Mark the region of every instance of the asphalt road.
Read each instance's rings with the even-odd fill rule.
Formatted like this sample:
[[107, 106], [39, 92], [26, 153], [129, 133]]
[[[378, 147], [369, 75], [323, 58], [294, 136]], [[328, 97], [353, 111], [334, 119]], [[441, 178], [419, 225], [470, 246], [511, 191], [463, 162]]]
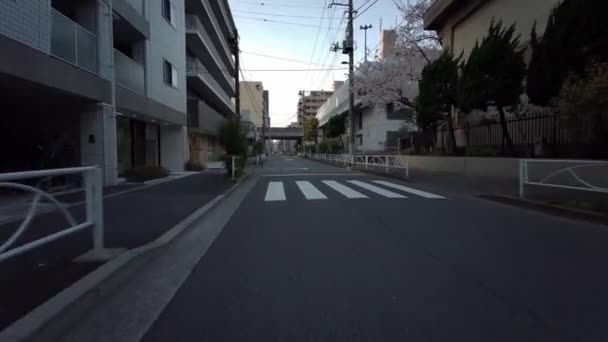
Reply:
[[264, 173], [222, 232], [145, 336], [144, 341], [557, 341], [608, 341], [608, 292], [608, 230], [604, 227], [568, 220], [453, 193], [431, 191], [416, 184], [359, 174], [297, 158], [275, 157], [267, 163]]

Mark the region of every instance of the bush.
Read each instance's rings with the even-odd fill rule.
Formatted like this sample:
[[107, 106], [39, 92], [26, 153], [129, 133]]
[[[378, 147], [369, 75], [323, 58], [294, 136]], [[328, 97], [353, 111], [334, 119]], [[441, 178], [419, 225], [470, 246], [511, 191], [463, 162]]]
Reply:
[[319, 153], [324, 154], [326, 154], [330, 152], [329, 150], [329, 146], [328, 142], [324, 141], [318, 145], [318, 149]]
[[187, 161], [185, 164], [185, 170], [187, 171], [198, 172], [202, 171], [207, 167], [201, 163], [197, 161]]
[[225, 163], [225, 167], [227, 171], [227, 176], [232, 177], [232, 156], [237, 156], [238, 160], [236, 174], [239, 176], [243, 174], [247, 161], [247, 153], [248, 147], [246, 135], [242, 128], [239, 119], [233, 119], [225, 122], [221, 128], [219, 136], [221, 144], [226, 152], [226, 155], [222, 158]]
[[130, 182], [143, 182], [154, 179], [163, 178], [167, 177], [169, 175], [169, 171], [161, 167], [153, 166], [142, 166], [140, 167], [133, 168], [124, 172], [123, 176]]

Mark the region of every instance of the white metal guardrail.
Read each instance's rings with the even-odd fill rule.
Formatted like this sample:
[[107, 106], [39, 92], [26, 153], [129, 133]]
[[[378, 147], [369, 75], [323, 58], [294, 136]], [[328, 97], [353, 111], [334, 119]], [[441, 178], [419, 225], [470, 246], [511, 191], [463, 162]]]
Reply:
[[526, 185], [528, 185], [551, 188], [602, 193], [608, 194], [608, 161], [586, 160], [569, 160], [547, 159], [521, 159], [519, 165], [519, 192], [520, 198], [525, 198]]
[[392, 170], [400, 170], [404, 172], [406, 177], [409, 177], [409, 165], [408, 160], [406, 157], [398, 155], [359, 155], [337, 154], [311, 154], [312, 159], [344, 166], [352, 166], [350, 167], [358, 166], [363, 167], [366, 169], [372, 169], [383, 168], [387, 174]]
[[[79, 167], [75, 168], [58, 169], [0, 174], [0, 188], [14, 189], [33, 193], [34, 197], [26, 216], [21, 224], [11, 237], [0, 244], [0, 262], [29, 251], [56, 240], [86, 229], [92, 229], [93, 241], [93, 255], [104, 256], [104, 238], [102, 173], [100, 167]], [[15, 182], [26, 179], [47, 177], [81, 174], [84, 182], [86, 213], [86, 221], [78, 224], [66, 207], [50, 194], [35, 187]], [[39, 202], [43, 198], [49, 200], [63, 215], [69, 225], [66, 229], [16, 247], [11, 248], [15, 243], [28, 229], [35, 216]]]

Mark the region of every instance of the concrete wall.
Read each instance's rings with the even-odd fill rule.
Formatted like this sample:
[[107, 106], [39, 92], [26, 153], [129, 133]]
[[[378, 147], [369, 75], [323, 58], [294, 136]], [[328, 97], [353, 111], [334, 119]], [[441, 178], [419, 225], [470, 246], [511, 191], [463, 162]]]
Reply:
[[111, 106], [102, 104], [97, 105], [92, 105], [80, 115], [80, 143], [81, 165], [98, 165], [103, 169], [105, 185], [112, 185], [116, 184], [118, 175], [117, 156], [117, 144], [116, 117]]
[[43, 51], [49, 53], [50, 49], [51, 18], [50, 16], [51, 0], [2, 0], [0, 3], [0, 34], [4, 35], [32, 47]]
[[464, 177], [473, 177], [481, 179], [489, 179], [509, 181], [517, 181], [519, 174], [519, 159], [513, 158], [492, 158], [470, 157], [454, 157], [412, 156], [403, 156], [400, 158], [408, 160], [410, 169], [414, 178], [417, 174], [434, 173], [441, 173]]
[[[171, 0], [176, 12], [175, 16], [176, 22], [174, 27], [162, 16], [162, 1], [146, 1], [147, 16], [150, 24], [150, 39], [147, 43], [146, 85], [147, 96], [178, 111], [182, 112], [186, 116], [187, 109], [186, 100], [187, 96], [186, 75], [185, 15], [184, 0]], [[177, 70], [178, 75], [177, 88], [173, 88], [165, 83], [163, 77], [163, 62], [166, 58]]]
[[184, 166], [189, 157], [189, 146], [188, 142], [187, 129], [186, 127], [172, 126], [161, 126], [160, 134], [161, 144], [161, 166], [173, 172], [179, 172], [184, 170]]
[[363, 110], [363, 129], [358, 129], [358, 117], [355, 118], [356, 135], [362, 134], [363, 138], [363, 142], [362, 149], [365, 151], [384, 151], [387, 132], [391, 131], [396, 132], [400, 130], [403, 124], [404, 120], [389, 120], [387, 117], [386, 107], [373, 107]]
[[463, 50], [466, 58], [477, 41], [482, 39], [487, 32], [492, 19], [502, 20], [505, 25], [517, 24], [517, 33], [521, 34], [521, 43], [526, 44], [529, 40], [532, 27], [535, 21], [537, 25], [537, 34], [543, 35], [551, 9], [561, 0], [489, 0], [485, 1], [475, 0], [466, 3], [452, 13], [442, 26], [438, 33], [442, 39], [444, 46], [449, 46], [457, 55]]

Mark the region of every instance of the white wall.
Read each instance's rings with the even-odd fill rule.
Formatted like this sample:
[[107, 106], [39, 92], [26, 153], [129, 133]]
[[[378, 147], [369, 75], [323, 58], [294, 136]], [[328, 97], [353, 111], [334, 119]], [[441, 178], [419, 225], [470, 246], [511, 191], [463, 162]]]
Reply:
[[[175, 9], [175, 28], [162, 16], [162, 1], [145, 1], [147, 17], [150, 24], [150, 39], [147, 43], [146, 88], [148, 97], [184, 113], [186, 116], [187, 108], [186, 62], [185, 31], [185, 13], [184, 0], [171, 0]], [[174, 65], [178, 72], [178, 82], [177, 89], [168, 86], [163, 79], [163, 59]]]
[[370, 108], [366, 108], [363, 112], [363, 129], [358, 129], [358, 118], [355, 116], [355, 126], [357, 129], [355, 132], [355, 136], [361, 134], [363, 135], [363, 142], [362, 149], [365, 151], [383, 151], [385, 147], [386, 136], [386, 132], [391, 131], [399, 131], [403, 124], [404, 120], [391, 120], [387, 119], [386, 107], [372, 107]]
[[0, 34], [4, 35], [32, 47], [50, 53], [50, 32], [51, 23], [50, 0], [0, 0]]
[[161, 166], [172, 172], [179, 172], [184, 170], [185, 163], [189, 158], [189, 151], [187, 133], [187, 127], [169, 126], [161, 126], [160, 136], [161, 142]]

